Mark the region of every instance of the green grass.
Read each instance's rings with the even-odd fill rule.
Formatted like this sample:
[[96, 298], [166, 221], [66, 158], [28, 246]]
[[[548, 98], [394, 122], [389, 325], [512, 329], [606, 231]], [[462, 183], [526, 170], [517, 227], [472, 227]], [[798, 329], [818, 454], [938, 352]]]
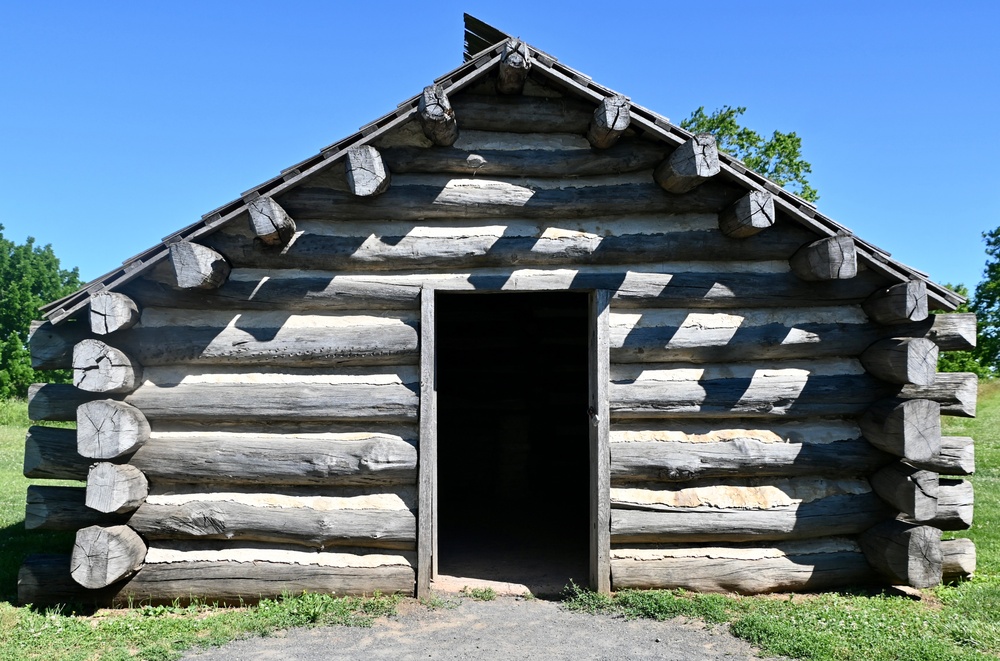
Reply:
[[459, 592], [463, 595], [478, 601], [490, 601], [495, 600], [497, 595], [494, 589], [490, 587], [472, 588], [466, 586]]

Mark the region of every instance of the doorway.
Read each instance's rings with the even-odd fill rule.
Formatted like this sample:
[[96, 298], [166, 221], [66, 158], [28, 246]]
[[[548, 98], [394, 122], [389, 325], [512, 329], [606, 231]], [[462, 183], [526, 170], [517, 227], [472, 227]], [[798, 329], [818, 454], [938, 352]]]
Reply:
[[438, 570], [441, 575], [525, 585], [536, 595], [557, 593], [571, 580], [587, 586], [590, 551], [590, 489], [589, 360], [588, 341], [590, 309], [588, 293], [567, 292], [468, 294], [437, 292], [435, 300], [437, 411], [437, 490]]

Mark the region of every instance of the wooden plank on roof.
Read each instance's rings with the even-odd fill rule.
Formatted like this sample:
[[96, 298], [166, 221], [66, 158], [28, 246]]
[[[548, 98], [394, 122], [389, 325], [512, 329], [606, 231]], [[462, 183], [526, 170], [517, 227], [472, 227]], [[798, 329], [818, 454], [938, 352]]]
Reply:
[[465, 38], [465, 47], [464, 58], [466, 62], [472, 59], [475, 55], [492, 46], [507, 39], [510, 35], [464, 12]]

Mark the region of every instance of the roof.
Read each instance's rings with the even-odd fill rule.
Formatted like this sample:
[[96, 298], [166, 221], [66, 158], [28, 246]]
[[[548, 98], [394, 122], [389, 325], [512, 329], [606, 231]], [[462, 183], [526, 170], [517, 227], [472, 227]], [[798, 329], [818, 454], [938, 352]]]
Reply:
[[[272, 196], [292, 189], [313, 175], [341, 161], [351, 147], [370, 143], [384, 133], [414, 118], [418, 112], [419, 93], [399, 104], [395, 110], [362, 127], [356, 132], [324, 148], [317, 154], [281, 171], [279, 175], [248, 190], [231, 202], [207, 213], [198, 221], [163, 238], [159, 244], [123, 262], [121, 266], [93, 280], [72, 294], [42, 307], [42, 315], [55, 324], [72, 317], [88, 305], [91, 296], [102, 291], [115, 289], [147, 272], [169, 256], [169, 245], [181, 241], [191, 241], [212, 233], [245, 212], [250, 202], [260, 196]], [[776, 210], [821, 236], [849, 235], [854, 239], [859, 260], [875, 272], [895, 281], [923, 280], [926, 284], [931, 308], [953, 310], [966, 300], [947, 288], [931, 281], [927, 274], [892, 259], [890, 253], [858, 238], [848, 229], [818, 211], [814, 205], [748, 168], [737, 158], [720, 151], [721, 177], [751, 190], [766, 190], [772, 194]], [[450, 96], [488, 74], [499, 65], [504, 46], [511, 36], [465, 13], [465, 63], [435, 80]], [[526, 44], [532, 60], [532, 71], [568, 92], [596, 104], [619, 93], [595, 82], [588, 76], [567, 66], [541, 50]], [[677, 147], [693, 135], [652, 111], [629, 101], [632, 128]]]

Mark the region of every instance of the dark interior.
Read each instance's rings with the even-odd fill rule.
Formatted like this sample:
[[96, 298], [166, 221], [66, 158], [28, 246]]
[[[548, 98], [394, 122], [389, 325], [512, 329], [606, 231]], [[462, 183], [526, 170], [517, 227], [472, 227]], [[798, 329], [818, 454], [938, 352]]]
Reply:
[[588, 294], [582, 293], [437, 294], [435, 302], [438, 402], [438, 486], [439, 574], [520, 583], [539, 596], [565, 586], [570, 579], [586, 586], [589, 562]]

